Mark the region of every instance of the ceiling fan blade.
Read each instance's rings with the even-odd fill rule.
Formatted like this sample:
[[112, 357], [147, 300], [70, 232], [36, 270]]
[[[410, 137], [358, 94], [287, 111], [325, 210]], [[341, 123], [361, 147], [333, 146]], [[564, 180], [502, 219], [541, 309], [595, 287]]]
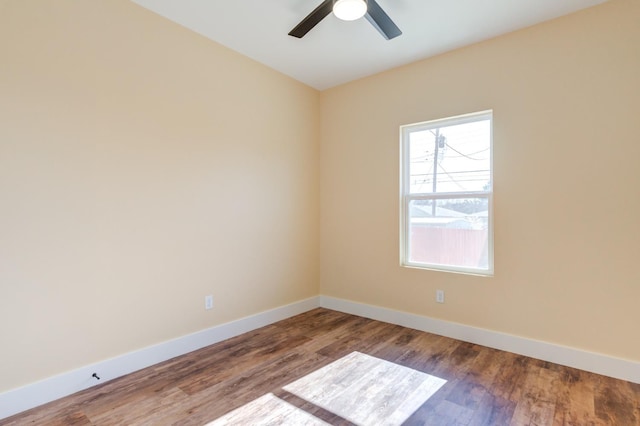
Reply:
[[328, 15], [331, 13], [333, 6], [333, 0], [326, 0], [321, 4], [297, 25], [294, 29], [290, 31], [288, 35], [299, 38], [301, 38], [305, 35], [321, 21]]
[[368, 8], [366, 16], [367, 19], [388, 41], [402, 34], [402, 32], [386, 13], [384, 11], [375, 0], [368, 0]]

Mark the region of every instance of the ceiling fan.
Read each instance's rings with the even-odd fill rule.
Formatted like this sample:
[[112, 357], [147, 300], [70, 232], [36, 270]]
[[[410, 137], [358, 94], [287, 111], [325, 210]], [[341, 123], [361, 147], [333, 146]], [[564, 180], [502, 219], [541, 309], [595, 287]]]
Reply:
[[313, 28], [328, 15], [332, 12], [340, 19], [349, 21], [358, 19], [363, 16], [388, 40], [393, 39], [403, 33], [384, 11], [375, 0], [324, 0], [321, 4], [299, 23], [294, 29], [289, 32], [289, 35], [298, 38], [302, 38]]

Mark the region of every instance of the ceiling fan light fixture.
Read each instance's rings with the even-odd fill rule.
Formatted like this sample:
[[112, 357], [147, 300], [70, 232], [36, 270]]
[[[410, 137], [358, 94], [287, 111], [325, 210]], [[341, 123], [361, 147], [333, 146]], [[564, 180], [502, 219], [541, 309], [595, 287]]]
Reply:
[[351, 21], [356, 20], [364, 16], [367, 12], [367, 0], [335, 0], [333, 6], [333, 12], [339, 19], [347, 21]]

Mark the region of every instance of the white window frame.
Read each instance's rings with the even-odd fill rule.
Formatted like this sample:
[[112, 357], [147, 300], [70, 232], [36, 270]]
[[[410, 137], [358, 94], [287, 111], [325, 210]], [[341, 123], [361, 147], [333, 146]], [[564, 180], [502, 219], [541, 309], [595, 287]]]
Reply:
[[[400, 264], [404, 267], [469, 274], [473, 275], [488, 276], [494, 276], [493, 216], [493, 110], [488, 110], [424, 122], [400, 126]], [[413, 132], [427, 130], [485, 120], [490, 120], [490, 187], [488, 191], [451, 192], [443, 193], [410, 193], [410, 164], [409, 135]], [[486, 198], [488, 202], [488, 233], [487, 242], [488, 246], [487, 269], [414, 262], [409, 261], [410, 247], [410, 214], [409, 207], [412, 200], [431, 200], [452, 199], [456, 198]]]

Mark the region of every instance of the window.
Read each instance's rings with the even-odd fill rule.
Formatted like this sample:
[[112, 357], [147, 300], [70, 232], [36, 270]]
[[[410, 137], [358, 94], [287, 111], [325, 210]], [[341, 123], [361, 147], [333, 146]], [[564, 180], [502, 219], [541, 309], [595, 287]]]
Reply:
[[487, 275], [493, 275], [492, 190], [492, 111], [486, 111], [450, 118], [403, 126], [401, 128], [401, 262], [403, 266]]

